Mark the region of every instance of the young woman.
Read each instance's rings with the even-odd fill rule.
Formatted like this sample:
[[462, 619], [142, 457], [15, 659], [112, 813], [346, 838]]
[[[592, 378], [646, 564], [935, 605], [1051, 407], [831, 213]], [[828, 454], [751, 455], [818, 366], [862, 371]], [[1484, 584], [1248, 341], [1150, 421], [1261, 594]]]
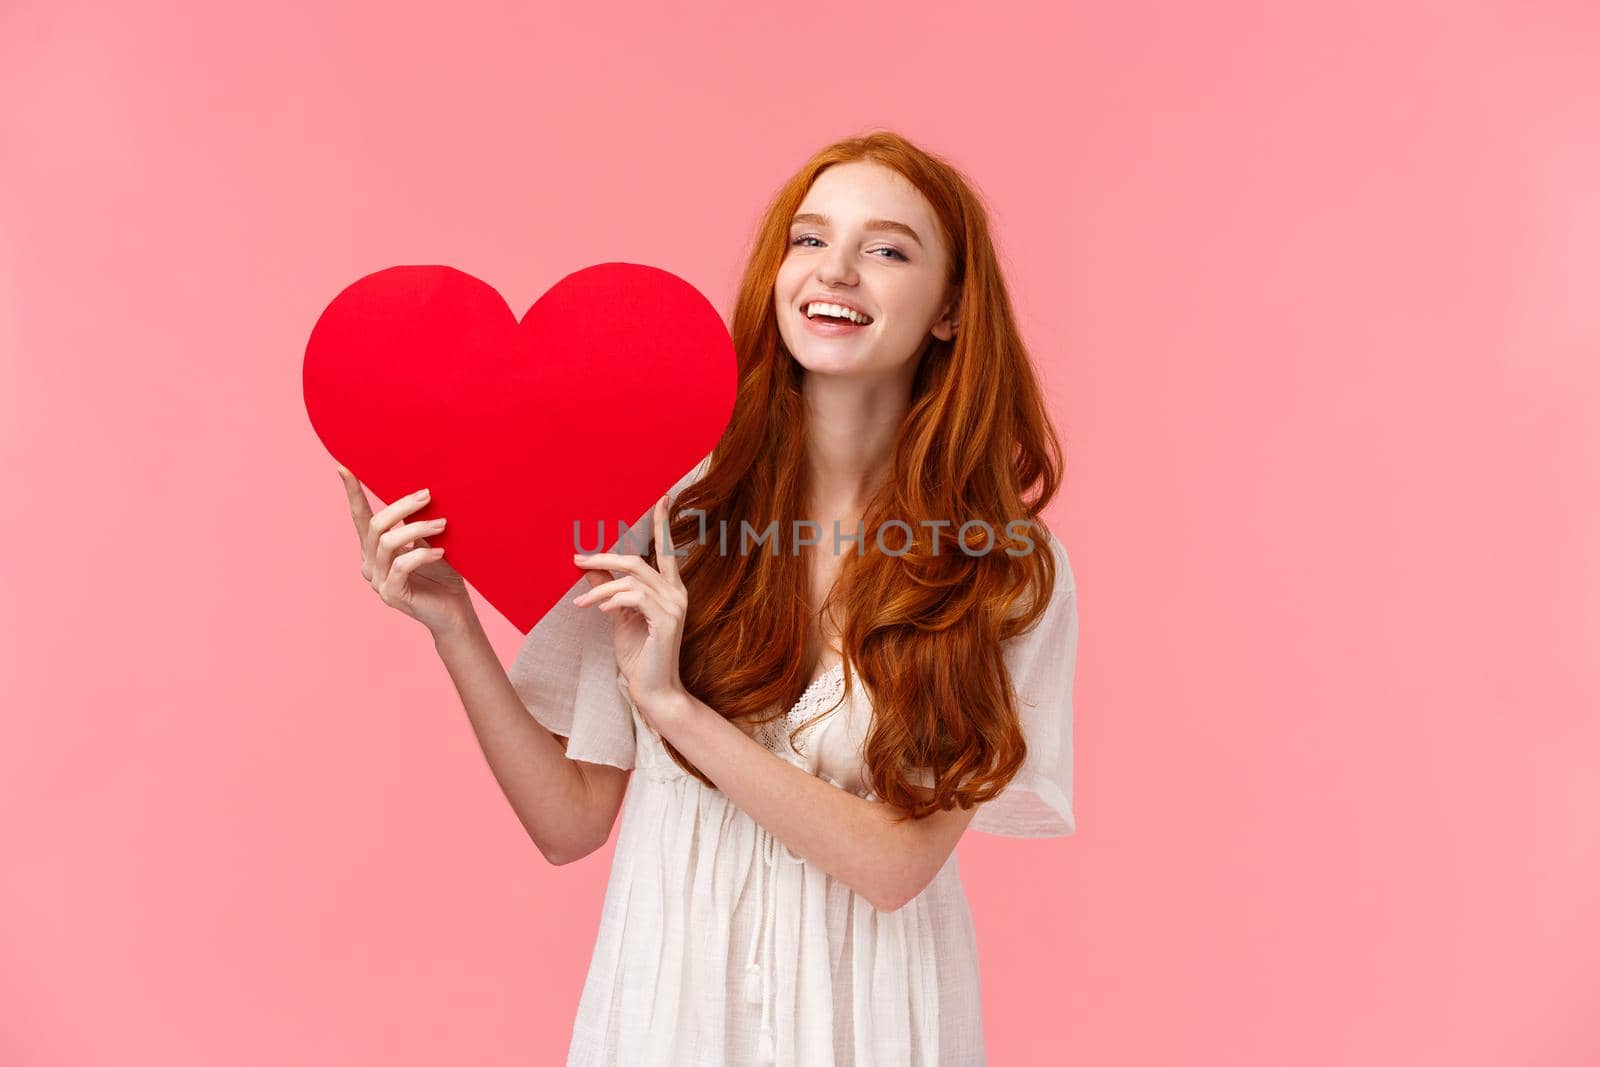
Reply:
[[527, 636], [508, 674], [501, 672], [455, 573], [424, 540], [439, 527], [400, 521], [424, 502], [408, 497], [371, 516], [359, 486], [343, 471], [363, 545], [363, 572], [388, 602], [428, 623], [502, 788], [543, 854], [561, 864], [600, 848], [623, 812], [597, 940], [574, 1023], [567, 1064], [947, 1065], [984, 1063], [976, 943], [953, 847], [966, 829], [1030, 838], [1072, 833], [1072, 689], [1077, 639], [1076, 589], [1065, 551], [1037, 517], [1059, 488], [1062, 454], [1017, 329], [979, 200], [955, 169], [892, 133], [878, 132], [824, 149], [779, 191], [760, 226], [731, 325], [740, 366], [736, 407], [722, 440], [639, 523], [652, 534], [574, 561], [587, 572]]

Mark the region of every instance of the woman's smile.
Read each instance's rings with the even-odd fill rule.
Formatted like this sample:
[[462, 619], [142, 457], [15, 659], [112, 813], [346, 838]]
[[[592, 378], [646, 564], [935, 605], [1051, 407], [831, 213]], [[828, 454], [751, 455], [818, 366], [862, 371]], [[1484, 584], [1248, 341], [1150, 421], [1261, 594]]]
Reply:
[[876, 323], [859, 324], [851, 321], [834, 319], [819, 315], [814, 317], [806, 314], [804, 310], [799, 313], [807, 329], [811, 332], [823, 337], [838, 337], [852, 334], [869, 328]]

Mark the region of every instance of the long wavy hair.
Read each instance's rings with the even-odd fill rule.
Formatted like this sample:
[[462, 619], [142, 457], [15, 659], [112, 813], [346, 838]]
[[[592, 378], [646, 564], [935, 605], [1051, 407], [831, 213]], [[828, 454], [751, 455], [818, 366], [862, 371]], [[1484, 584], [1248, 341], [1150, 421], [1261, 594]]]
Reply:
[[[790, 220], [818, 175], [837, 163], [865, 160], [888, 166], [907, 178], [930, 202], [952, 255], [949, 283], [957, 295], [957, 329], [950, 342], [931, 338], [915, 372], [911, 402], [894, 444], [892, 467], [864, 508], [861, 553], [844, 551], [835, 585], [815, 613], [840, 620], [846, 698], [857, 674], [871, 694], [872, 720], [864, 745], [865, 780], [879, 798], [913, 818], [989, 800], [1016, 776], [1027, 750], [1001, 644], [1035, 624], [1054, 590], [1056, 566], [1039, 514], [1059, 490], [1063, 456], [1005, 287], [980, 198], [954, 167], [892, 132], [876, 131], [822, 149], [776, 192], [761, 220], [740, 285], [731, 330], [737, 356], [738, 382], [733, 414], [701, 478], [676, 495], [669, 520], [690, 605], [681, 644], [680, 677], [687, 690], [728, 719], [754, 724], [782, 718], [805, 691], [822, 650], [810, 646], [808, 557], [797, 554], [793, 532], [809, 497], [803, 370], [781, 340], [774, 305], [774, 285], [788, 246]], [[758, 533], [775, 524], [773, 541], [749, 552], [738, 546], [744, 523]], [[714, 789], [710, 779], [667, 742], [666, 751], [685, 771]], [[805, 730], [832, 710], [832, 706], [790, 733], [797, 747]], [[725, 521], [733, 550], [723, 550], [718, 533]], [[892, 519], [882, 539], [891, 554], [881, 552], [876, 531]], [[994, 540], [968, 521], [985, 520]], [[833, 545], [830, 530], [815, 550]]]

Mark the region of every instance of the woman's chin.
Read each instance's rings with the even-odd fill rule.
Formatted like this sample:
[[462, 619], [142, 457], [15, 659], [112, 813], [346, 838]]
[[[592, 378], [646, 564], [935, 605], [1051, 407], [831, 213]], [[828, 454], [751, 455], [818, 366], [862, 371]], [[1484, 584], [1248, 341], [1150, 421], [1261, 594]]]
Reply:
[[838, 375], [858, 373], [864, 368], [864, 361], [857, 354], [831, 351], [802, 351], [796, 354], [796, 360], [807, 373]]

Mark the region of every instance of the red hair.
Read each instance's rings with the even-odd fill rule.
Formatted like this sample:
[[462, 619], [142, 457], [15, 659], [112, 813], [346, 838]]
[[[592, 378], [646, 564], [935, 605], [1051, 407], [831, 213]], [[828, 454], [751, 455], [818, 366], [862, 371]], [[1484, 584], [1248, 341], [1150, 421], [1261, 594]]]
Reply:
[[[877, 131], [823, 148], [776, 192], [757, 231], [738, 293], [731, 330], [739, 364], [735, 409], [702, 477], [678, 493], [669, 520], [690, 605], [679, 656], [685, 689], [727, 718], [756, 722], [781, 717], [806, 688], [821, 650], [808, 646], [808, 557], [795, 554], [793, 531], [809, 493], [801, 367], [781, 342], [774, 306], [774, 283], [787, 251], [790, 220], [820, 172], [843, 161], [871, 161], [897, 170], [926, 197], [945, 233], [959, 325], [951, 341], [931, 340], [914, 375], [910, 405], [894, 444], [891, 470], [863, 511], [862, 555], [846, 541], [837, 582], [820, 609], [839, 617], [847, 694], [853, 669], [869, 689], [874, 716], [864, 745], [865, 781], [880, 799], [915, 817], [992, 799], [1021, 769], [1027, 748], [1000, 643], [1031, 627], [1051, 598], [1057, 570], [1039, 514], [1059, 490], [1063, 457], [1004, 284], [982, 202], [956, 168], [891, 132]], [[776, 522], [773, 545], [740, 550], [741, 522], [760, 532]], [[994, 539], [969, 529], [967, 552], [957, 542], [963, 522], [987, 521]], [[708, 787], [714, 784], [667, 742], [670, 757]], [[881, 524], [898, 519], [911, 527], [889, 526], [882, 553], [876, 535]], [[725, 521], [730, 549], [722, 550], [717, 532]], [[831, 529], [813, 551], [832, 551]], [[793, 732], [800, 745], [807, 722]]]

